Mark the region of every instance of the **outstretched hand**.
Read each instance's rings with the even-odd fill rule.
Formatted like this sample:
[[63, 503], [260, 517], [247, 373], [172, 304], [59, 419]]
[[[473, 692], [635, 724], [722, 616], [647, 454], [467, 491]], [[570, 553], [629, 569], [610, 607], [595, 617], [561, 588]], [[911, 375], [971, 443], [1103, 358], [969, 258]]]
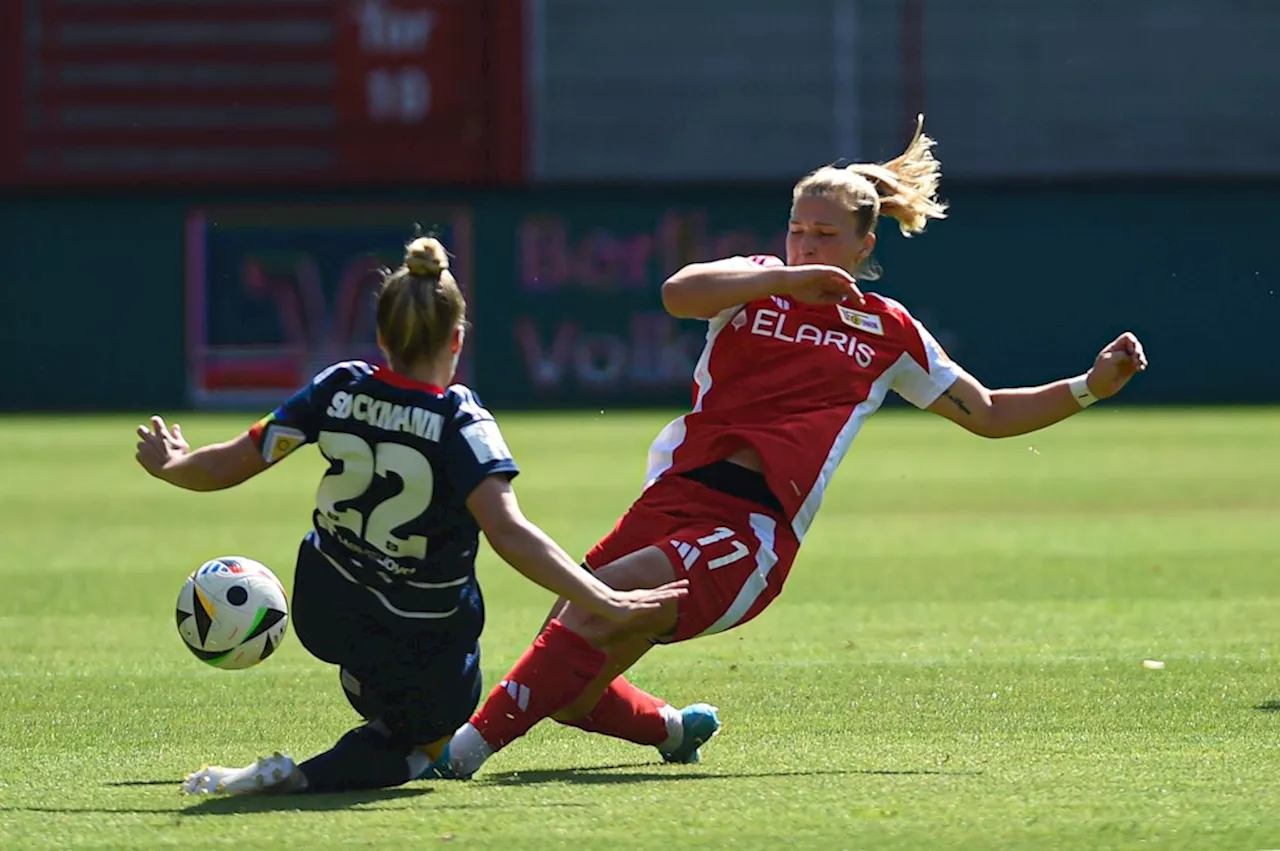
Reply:
[[667, 602], [676, 600], [688, 594], [688, 579], [681, 579], [656, 588], [622, 591], [611, 589], [607, 601], [597, 613], [612, 621], [622, 623], [637, 617], [648, 614], [660, 608]]
[[169, 462], [190, 452], [189, 444], [183, 436], [179, 425], [167, 426], [161, 417], [154, 415], [151, 419], [151, 426], [139, 425], [136, 430], [139, 440], [135, 457], [139, 464], [152, 475], [163, 478], [163, 471]]
[[1146, 369], [1148, 364], [1147, 358], [1141, 343], [1133, 333], [1125, 332], [1105, 347], [1098, 355], [1087, 377], [1088, 388], [1098, 399], [1105, 399], [1118, 393], [1134, 375]]

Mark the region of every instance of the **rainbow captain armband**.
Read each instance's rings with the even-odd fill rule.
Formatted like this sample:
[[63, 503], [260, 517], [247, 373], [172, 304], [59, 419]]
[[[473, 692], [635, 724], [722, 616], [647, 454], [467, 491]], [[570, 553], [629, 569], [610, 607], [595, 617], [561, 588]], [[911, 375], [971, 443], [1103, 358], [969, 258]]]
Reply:
[[248, 431], [251, 439], [268, 464], [273, 464], [286, 457], [307, 442], [305, 434], [298, 429], [276, 423], [274, 412], [255, 423]]

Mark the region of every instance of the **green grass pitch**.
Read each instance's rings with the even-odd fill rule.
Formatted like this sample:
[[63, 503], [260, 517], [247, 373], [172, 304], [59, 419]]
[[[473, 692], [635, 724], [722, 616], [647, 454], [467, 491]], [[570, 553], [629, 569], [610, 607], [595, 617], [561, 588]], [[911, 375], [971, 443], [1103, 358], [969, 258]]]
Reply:
[[[871, 420], [844, 464], [780, 601], [750, 626], [653, 653], [633, 671], [636, 682], [679, 705], [702, 699], [719, 705], [726, 725], [699, 766], [662, 766], [654, 751], [547, 724], [491, 761], [472, 783], [423, 782], [381, 793], [278, 799], [186, 799], [179, 779], [206, 761], [240, 765], [277, 748], [301, 758], [328, 746], [356, 721], [330, 668], [308, 657], [291, 634], [277, 655], [249, 672], [205, 668], [182, 647], [173, 625], [173, 603], [185, 574], [211, 556], [238, 553], [264, 560], [291, 586], [293, 558], [321, 466], [313, 448], [233, 492], [208, 495], [179, 492], [147, 477], [133, 462], [132, 418], [0, 418], [0, 848], [237, 847], [746, 848], [1271, 848], [1280, 846], [1280, 711], [1280, 410], [1115, 410], [1103, 405], [1053, 429], [1024, 438], [987, 442], [919, 412], [888, 411]], [[503, 428], [525, 471], [516, 484], [527, 513], [577, 556], [605, 532], [638, 491], [646, 447], [665, 414], [505, 416]], [[530, 641], [551, 600], [484, 550], [480, 567], [490, 612], [483, 647], [488, 688]], [[192, 416], [181, 420], [193, 442], [224, 440], [248, 423], [245, 418]]]

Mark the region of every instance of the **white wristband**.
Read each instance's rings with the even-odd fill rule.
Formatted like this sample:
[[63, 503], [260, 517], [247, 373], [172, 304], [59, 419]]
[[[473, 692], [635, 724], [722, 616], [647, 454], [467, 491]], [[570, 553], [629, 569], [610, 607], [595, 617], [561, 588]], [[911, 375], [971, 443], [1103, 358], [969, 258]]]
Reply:
[[1070, 379], [1069, 386], [1072, 395], [1081, 408], [1086, 408], [1094, 404], [1100, 400], [1089, 390], [1087, 382], [1087, 374]]

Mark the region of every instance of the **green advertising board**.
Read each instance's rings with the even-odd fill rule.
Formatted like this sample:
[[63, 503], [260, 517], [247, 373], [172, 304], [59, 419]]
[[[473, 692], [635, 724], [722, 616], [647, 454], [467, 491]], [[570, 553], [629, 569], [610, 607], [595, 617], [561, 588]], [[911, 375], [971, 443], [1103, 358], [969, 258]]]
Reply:
[[497, 207], [478, 217], [486, 239], [476, 310], [478, 357], [477, 379], [487, 400], [515, 407], [654, 405], [689, 404], [693, 369], [704, 343], [705, 324], [673, 319], [661, 308], [660, 287], [665, 278], [686, 263], [737, 254], [780, 253], [785, 233], [785, 205], [758, 196], [740, 204], [684, 204], [645, 199], [542, 201]]
[[[492, 408], [604, 407], [689, 404], [692, 372], [703, 342], [702, 322], [674, 320], [661, 308], [660, 283], [684, 263], [737, 254], [782, 252], [789, 186], [710, 188], [583, 188], [528, 191], [429, 191], [329, 197], [277, 194], [136, 198], [13, 198], [0, 200], [1, 357], [16, 365], [0, 398], [1, 409], [128, 409], [220, 404], [258, 409], [327, 360], [373, 356], [371, 309], [377, 266], [397, 261], [416, 224], [441, 235], [454, 253], [474, 323], [465, 375]], [[906, 303], [959, 362], [990, 386], [1033, 384], [1084, 371], [1101, 345], [1128, 329], [1145, 341], [1153, 366], [1124, 396], [1143, 403], [1280, 402], [1274, 329], [1280, 324], [1280, 267], [1270, 233], [1280, 190], [1272, 186], [1207, 187], [1170, 185], [1140, 188], [1079, 187], [955, 188], [947, 193], [952, 215], [910, 241], [882, 223], [879, 251], [886, 277], [869, 287]]]
[[[404, 242], [424, 226], [451, 248], [451, 268], [468, 295], [474, 281], [470, 209], [460, 206], [266, 203], [214, 206], [192, 210], [187, 217], [186, 270], [186, 352], [188, 400], [196, 407], [270, 408], [333, 362], [352, 359], [380, 362], [373, 309], [383, 270], [402, 263]], [[460, 362], [459, 381], [471, 381], [471, 356]]]

